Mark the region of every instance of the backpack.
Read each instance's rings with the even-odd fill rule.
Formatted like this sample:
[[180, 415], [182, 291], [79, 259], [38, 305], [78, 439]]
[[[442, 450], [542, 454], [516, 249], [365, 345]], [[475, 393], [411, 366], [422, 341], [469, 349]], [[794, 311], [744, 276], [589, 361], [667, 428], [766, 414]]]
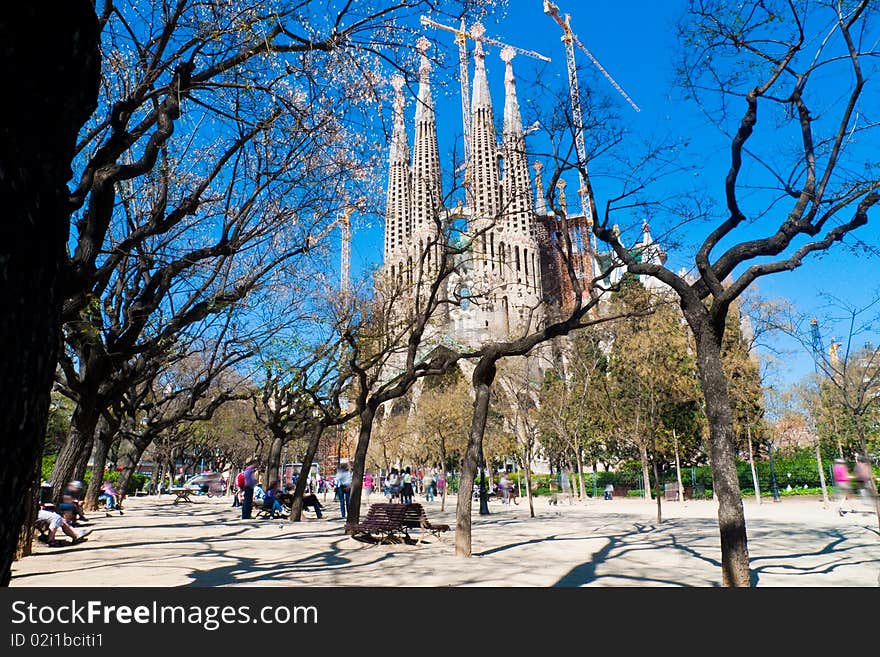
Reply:
[[243, 471], [237, 475], [236, 482], [236, 486], [240, 489], [244, 487], [246, 482], [245, 481], [245, 475]]

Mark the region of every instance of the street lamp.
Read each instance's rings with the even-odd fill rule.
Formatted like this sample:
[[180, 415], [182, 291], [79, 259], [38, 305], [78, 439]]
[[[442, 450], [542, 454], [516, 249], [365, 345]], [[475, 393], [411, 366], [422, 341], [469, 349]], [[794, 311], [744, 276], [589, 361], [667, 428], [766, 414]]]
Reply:
[[773, 453], [773, 441], [769, 442], [768, 450], [770, 467], [771, 487], [774, 502], [780, 502], [780, 496], [774, 468]]

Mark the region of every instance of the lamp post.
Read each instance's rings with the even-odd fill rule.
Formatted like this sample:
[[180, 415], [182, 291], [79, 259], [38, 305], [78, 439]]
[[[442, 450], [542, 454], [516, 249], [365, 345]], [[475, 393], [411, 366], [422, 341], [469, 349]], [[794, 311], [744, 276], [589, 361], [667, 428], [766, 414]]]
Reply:
[[773, 441], [769, 442], [768, 450], [770, 467], [771, 487], [774, 502], [780, 502], [780, 496], [774, 468], [773, 453]]

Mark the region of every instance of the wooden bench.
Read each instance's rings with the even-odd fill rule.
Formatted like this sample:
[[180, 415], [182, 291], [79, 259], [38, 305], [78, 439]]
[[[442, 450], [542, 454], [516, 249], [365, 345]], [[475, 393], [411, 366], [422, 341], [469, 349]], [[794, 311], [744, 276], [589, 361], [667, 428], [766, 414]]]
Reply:
[[417, 503], [403, 505], [406, 509], [404, 517], [404, 523], [409, 528], [418, 528], [434, 535], [439, 539], [442, 533], [450, 530], [449, 524], [433, 524], [427, 519], [425, 511], [421, 504]]
[[664, 483], [664, 497], [665, 501], [681, 501], [680, 494], [679, 486], [675, 481], [670, 483]]
[[413, 505], [378, 503], [370, 506], [366, 516], [362, 522], [356, 524], [346, 523], [345, 528], [346, 533], [351, 534], [352, 538], [359, 539], [367, 538], [375, 539], [379, 542], [391, 541], [401, 536], [405, 540], [409, 538], [409, 530], [411, 523], [416, 520], [412, 517], [407, 525], [408, 507], [421, 505]]
[[174, 487], [170, 488], [169, 492], [175, 494], [175, 498], [173, 502], [175, 505], [181, 502], [187, 502], [191, 503], [194, 502], [190, 499], [190, 495], [194, 492], [192, 489], [185, 487]]

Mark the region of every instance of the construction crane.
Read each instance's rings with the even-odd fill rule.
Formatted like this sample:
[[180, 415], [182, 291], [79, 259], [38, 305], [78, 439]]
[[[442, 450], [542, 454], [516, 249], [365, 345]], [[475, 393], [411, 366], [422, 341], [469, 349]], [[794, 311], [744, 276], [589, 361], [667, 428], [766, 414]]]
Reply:
[[818, 363], [823, 357], [823, 347], [817, 319], [813, 317], [810, 321], [811, 339], [813, 354], [817, 371], [818, 373]]
[[[810, 319], [811, 343], [814, 359], [815, 369], [818, 374], [819, 371], [819, 363], [825, 361], [824, 348], [818, 325], [817, 318]], [[828, 362], [832, 368], [836, 367], [838, 363], [838, 352], [841, 344], [832, 337], [828, 349]]]
[[342, 295], [347, 295], [349, 291], [350, 279], [350, 257], [351, 235], [351, 225], [350, 218], [355, 209], [352, 205], [345, 209], [339, 222], [341, 231], [341, 255], [340, 278], [340, 291]]
[[455, 34], [455, 42], [458, 46], [459, 52], [459, 75], [461, 87], [461, 101], [464, 137], [464, 160], [466, 164], [470, 159], [471, 118], [470, 113], [469, 80], [469, 67], [468, 60], [467, 39], [501, 47], [509, 47], [516, 53], [535, 58], [549, 63], [551, 59], [537, 52], [515, 47], [484, 35], [482, 25], [476, 24], [470, 33], [466, 29], [463, 17], [459, 29], [439, 23], [425, 16], [421, 16], [420, 20], [423, 27], [431, 27], [444, 30]]
[[575, 44], [589, 57], [592, 62], [636, 111], [641, 110], [631, 99], [571, 30], [570, 23], [570, 15], [566, 14], [563, 20], [556, 5], [551, 2], [544, 0], [544, 12], [552, 17], [563, 30], [563, 35], [561, 39], [565, 45], [575, 137], [576, 150], [580, 165], [580, 177], [581, 187], [578, 191], [581, 200], [582, 210], [589, 226], [593, 223], [595, 214], [588, 201], [586, 182], [586, 153], [583, 132], [583, 124], [574, 48]]
[[548, 0], [544, 0], [544, 12], [548, 14], [557, 22], [563, 30], [564, 34], [562, 40], [566, 43], [567, 51], [567, 59], [570, 76], [574, 66], [574, 53], [573, 46], [576, 45], [588, 56], [591, 61], [597, 68], [633, 108], [636, 112], [640, 112], [640, 108], [635, 103], [614, 79], [604, 68], [593, 55], [572, 31], [570, 25], [570, 15], [566, 13], [565, 20], [561, 18], [558, 7]]

